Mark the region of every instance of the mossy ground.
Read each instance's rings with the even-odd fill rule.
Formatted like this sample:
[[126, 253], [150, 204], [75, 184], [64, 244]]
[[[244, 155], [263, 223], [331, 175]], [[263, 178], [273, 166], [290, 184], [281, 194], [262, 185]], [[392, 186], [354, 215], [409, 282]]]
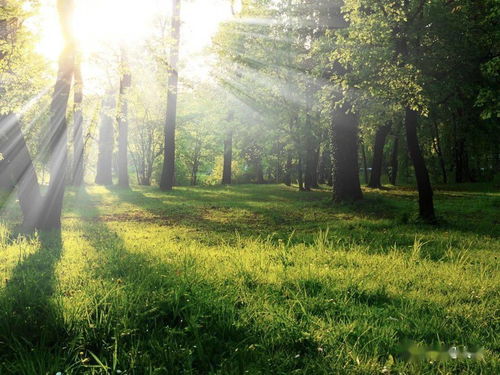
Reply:
[[[333, 206], [327, 189], [304, 194], [280, 185], [253, 186], [179, 188], [168, 194], [152, 188], [134, 188], [130, 191], [93, 186], [67, 192], [62, 232], [29, 236], [17, 234], [12, 222], [19, 221], [18, 210], [4, 210], [4, 223], [0, 225], [0, 374], [144, 374], [357, 374], [396, 373], [418, 374], [499, 373], [499, 249], [500, 193], [487, 185], [453, 186], [437, 190], [435, 198], [441, 224], [431, 227], [415, 220], [416, 196], [412, 189], [365, 190], [364, 202]], [[407, 341], [442, 349], [466, 345], [471, 353], [483, 348], [483, 360], [433, 360], [432, 353], [426, 360], [408, 361], [403, 348]]]

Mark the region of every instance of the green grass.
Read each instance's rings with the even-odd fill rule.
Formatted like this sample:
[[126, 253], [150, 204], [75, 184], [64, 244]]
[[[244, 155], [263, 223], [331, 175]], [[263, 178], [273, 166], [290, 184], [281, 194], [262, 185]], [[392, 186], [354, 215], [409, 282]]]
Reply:
[[[149, 188], [135, 188], [131, 191], [98, 187], [68, 191], [62, 233], [42, 234], [29, 237], [16, 235], [12, 221], [19, 221], [18, 209], [3, 212], [7, 221], [0, 226], [0, 374], [157, 374], [369, 374], [384, 373], [425, 374], [499, 373], [499, 231], [500, 193], [485, 185], [450, 187], [436, 191], [436, 203], [441, 225], [434, 227], [422, 224], [415, 219], [416, 197], [412, 189], [365, 190], [366, 200], [357, 204], [332, 206], [329, 192], [298, 193], [294, 189], [271, 185], [200, 188], [179, 188], [170, 194]], [[404, 345], [408, 342], [444, 349], [465, 344], [472, 353], [482, 348], [482, 360], [407, 360]]]

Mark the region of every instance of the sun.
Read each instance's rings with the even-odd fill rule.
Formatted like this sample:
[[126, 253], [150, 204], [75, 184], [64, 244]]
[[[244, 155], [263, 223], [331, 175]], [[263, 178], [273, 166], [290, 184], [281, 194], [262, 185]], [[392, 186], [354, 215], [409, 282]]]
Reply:
[[[75, 35], [84, 54], [90, 54], [107, 46], [115, 46], [120, 45], [137, 46], [149, 36], [157, 32], [158, 19], [162, 17], [168, 18], [171, 6], [171, 0], [143, 0], [139, 2], [135, 0], [75, 0], [75, 11], [73, 25]], [[181, 39], [182, 49], [184, 54], [198, 53], [210, 44], [212, 38], [221, 22], [231, 17], [231, 0], [190, 0], [182, 2], [181, 13], [182, 22]], [[33, 28], [39, 36], [37, 51], [51, 60], [56, 62], [63, 46], [63, 40], [61, 36], [56, 8], [56, 0], [41, 0], [40, 12], [33, 21]]]

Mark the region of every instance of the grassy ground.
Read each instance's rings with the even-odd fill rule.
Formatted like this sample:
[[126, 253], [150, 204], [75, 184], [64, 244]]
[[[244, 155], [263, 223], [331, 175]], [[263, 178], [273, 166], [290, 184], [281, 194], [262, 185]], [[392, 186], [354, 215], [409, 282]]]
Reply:
[[[247, 186], [208, 188], [180, 188], [169, 194], [153, 189], [135, 188], [131, 191], [93, 187], [68, 192], [62, 234], [43, 234], [30, 237], [16, 235], [11, 222], [19, 219], [17, 210], [4, 212], [5, 223], [0, 225], [0, 374], [154, 374], [361, 374], [394, 373], [417, 374], [500, 373], [499, 354], [499, 224], [500, 193], [483, 184], [436, 191], [436, 206], [441, 219], [438, 228], [420, 224], [414, 218], [415, 194], [411, 189], [366, 190], [364, 203], [332, 206], [329, 192], [299, 193], [283, 186]], [[462, 352], [464, 344], [475, 359], [437, 360], [438, 353], [456, 345]], [[407, 346], [412, 342], [428, 347], [425, 359], [409, 360]]]

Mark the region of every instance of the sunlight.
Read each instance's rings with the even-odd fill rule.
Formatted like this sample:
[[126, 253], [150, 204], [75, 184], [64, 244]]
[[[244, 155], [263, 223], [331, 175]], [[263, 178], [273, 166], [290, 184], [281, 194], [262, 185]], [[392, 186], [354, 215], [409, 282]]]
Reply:
[[[170, 0], [144, 0], [139, 4], [133, 0], [76, 0], [76, 5], [74, 21], [74, 31], [84, 55], [90, 55], [103, 48], [124, 45], [131, 47], [140, 47], [141, 43], [158, 31], [157, 20], [162, 17], [169, 17], [171, 4]], [[181, 55], [187, 58], [200, 53], [211, 44], [211, 40], [221, 22], [231, 17], [231, 11], [230, 2], [226, 0], [195, 0], [182, 3], [182, 29], [181, 36], [182, 42]], [[63, 41], [60, 32], [55, 4], [56, 0], [42, 0], [41, 13], [36, 20], [32, 20], [32, 28], [37, 30], [40, 37], [37, 47], [37, 51], [52, 61], [56, 61], [62, 48]], [[192, 61], [188, 63], [188, 69], [199, 70], [200, 61]]]

